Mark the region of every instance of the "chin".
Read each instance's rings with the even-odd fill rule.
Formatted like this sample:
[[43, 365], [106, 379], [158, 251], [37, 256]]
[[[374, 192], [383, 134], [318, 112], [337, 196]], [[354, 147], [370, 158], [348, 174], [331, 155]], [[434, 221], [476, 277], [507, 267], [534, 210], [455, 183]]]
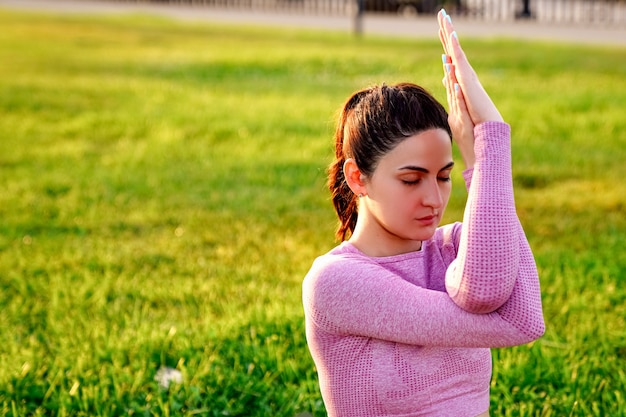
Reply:
[[432, 229], [425, 230], [421, 230], [420, 232], [415, 234], [415, 237], [411, 240], [423, 241], [431, 239], [434, 235], [437, 228], [438, 227], [432, 227]]

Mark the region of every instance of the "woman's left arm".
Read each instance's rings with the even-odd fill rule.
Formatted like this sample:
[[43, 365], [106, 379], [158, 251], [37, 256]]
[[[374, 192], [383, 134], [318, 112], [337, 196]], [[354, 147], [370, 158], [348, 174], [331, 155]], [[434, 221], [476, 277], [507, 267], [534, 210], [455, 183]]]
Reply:
[[468, 196], [456, 258], [449, 267], [446, 274], [446, 288], [449, 295], [458, 306], [471, 313], [487, 313], [495, 311], [508, 300], [516, 283], [520, 266], [520, 238], [523, 234], [516, 214], [511, 171], [510, 140], [510, 130], [507, 124], [499, 122], [484, 122], [475, 127], [476, 138], [475, 145], [476, 162], [469, 182]]
[[520, 231], [523, 238], [515, 208], [511, 167], [510, 128], [503, 120], [498, 110], [480, 82], [461, 47], [450, 18], [443, 10], [439, 15], [440, 36], [444, 49], [444, 68], [449, 110], [449, 121], [454, 138], [468, 167], [474, 171], [468, 194], [457, 258], [450, 267], [446, 276], [446, 288], [451, 298], [462, 308], [473, 313], [490, 313], [501, 307], [511, 295], [520, 270]]

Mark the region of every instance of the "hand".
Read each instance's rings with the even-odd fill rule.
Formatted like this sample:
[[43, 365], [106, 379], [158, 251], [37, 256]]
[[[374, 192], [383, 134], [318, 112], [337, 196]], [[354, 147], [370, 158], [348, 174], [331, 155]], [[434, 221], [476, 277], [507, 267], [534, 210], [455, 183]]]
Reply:
[[467, 59], [461, 47], [457, 36], [449, 16], [443, 10], [438, 13], [439, 35], [445, 52], [444, 59], [444, 85], [446, 86], [449, 111], [449, 121], [455, 141], [458, 145], [468, 168], [473, 166], [473, 149], [474, 137], [473, 132], [474, 126], [487, 121], [503, 121], [502, 117], [487, 93], [482, 86], [474, 70]]

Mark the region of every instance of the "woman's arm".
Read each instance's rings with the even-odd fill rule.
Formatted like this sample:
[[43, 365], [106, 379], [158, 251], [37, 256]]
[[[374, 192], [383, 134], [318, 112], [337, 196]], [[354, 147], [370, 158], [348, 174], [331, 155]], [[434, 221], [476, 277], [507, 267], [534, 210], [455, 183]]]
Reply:
[[[543, 323], [537, 282], [531, 272], [520, 277], [510, 298], [499, 311], [488, 314], [472, 314], [458, 307], [445, 292], [426, 289], [405, 281], [399, 276], [364, 258], [348, 257], [341, 255], [327, 255], [316, 260], [303, 283], [303, 302], [307, 319], [323, 331], [338, 336], [357, 336], [380, 339], [413, 345], [459, 347], [498, 347], [518, 345], [534, 340], [543, 334]], [[529, 300], [533, 306], [539, 305], [539, 309], [529, 307]]]
[[445, 81], [449, 110], [449, 120], [454, 138], [468, 167], [473, 169], [473, 178], [469, 187], [458, 256], [446, 274], [446, 290], [458, 306], [472, 313], [484, 313], [493, 312], [507, 301], [513, 290], [520, 267], [520, 238], [523, 234], [516, 215], [511, 168], [510, 127], [504, 123], [501, 115], [480, 82], [461, 47], [449, 17], [443, 11], [439, 13], [440, 37], [445, 51], [444, 60]]
[[457, 258], [450, 266], [446, 274], [446, 288], [451, 298], [462, 308], [473, 313], [486, 313], [494, 311], [505, 303], [511, 294], [517, 278], [520, 265], [519, 221], [516, 214], [511, 169], [509, 126], [500, 122], [484, 122], [474, 128], [476, 134], [475, 149], [476, 160], [469, 188]]

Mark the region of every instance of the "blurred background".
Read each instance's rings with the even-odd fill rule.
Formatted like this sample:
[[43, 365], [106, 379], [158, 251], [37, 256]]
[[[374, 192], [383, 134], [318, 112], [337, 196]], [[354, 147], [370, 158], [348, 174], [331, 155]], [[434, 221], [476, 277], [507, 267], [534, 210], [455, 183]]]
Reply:
[[[544, 337], [529, 345], [493, 350], [492, 415], [500, 417], [626, 416], [626, 181], [626, 48], [625, 1], [511, 0], [492, 1], [344, 0], [226, 0], [206, 1], [0, 0], [0, 416], [11, 416], [325, 416], [315, 369], [307, 349], [301, 298], [301, 282], [315, 257], [333, 248], [336, 221], [325, 185], [325, 169], [332, 156], [332, 137], [337, 109], [352, 92], [372, 83], [417, 81], [444, 102], [440, 46], [434, 12], [446, 6], [480, 78], [513, 130], [513, 170], [518, 213], [536, 258], [541, 280], [547, 330]], [[459, 169], [453, 170], [453, 191], [444, 222], [461, 220], [466, 197]]]

